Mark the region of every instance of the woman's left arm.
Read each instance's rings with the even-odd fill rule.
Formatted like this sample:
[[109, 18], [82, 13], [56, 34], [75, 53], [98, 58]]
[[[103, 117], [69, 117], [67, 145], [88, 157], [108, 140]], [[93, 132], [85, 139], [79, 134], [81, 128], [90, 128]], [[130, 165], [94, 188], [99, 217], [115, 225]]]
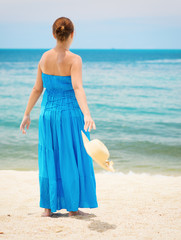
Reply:
[[25, 128], [26, 124], [27, 125], [27, 129], [29, 129], [30, 121], [30, 113], [32, 109], [36, 103], [43, 91], [43, 87], [42, 76], [41, 77], [42, 72], [40, 67], [40, 63], [39, 61], [38, 67], [36, 81], [31, 92], [27, 105], [26, 109], [24, 113], [23, 119], [20, 125], [20, 130], [22, 130], [22, 133], [26, 133]]

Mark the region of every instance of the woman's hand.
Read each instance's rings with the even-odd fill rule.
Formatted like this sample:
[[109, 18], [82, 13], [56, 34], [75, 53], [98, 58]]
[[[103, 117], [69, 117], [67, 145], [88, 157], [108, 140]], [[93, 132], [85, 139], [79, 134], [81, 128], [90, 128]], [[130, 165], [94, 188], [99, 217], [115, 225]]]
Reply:
[[84, 121], [85, 123], [84, 128], [86, 132], [89, 127], [89, 133], [93, 127], [94, 130], [95, 128], [96, 130], [96, 126], [95, 123], [91, 117], [90, 115], [84, 115]]
[[27, 129], [29, 129], [30, 124], [31, 120], [30, 119], [30, 115], [29, 114], [25, 114], [22, 121], [20, 126], [20, 130], [22, 130], [22, 133], [25, 134], [26, 134], [25, 127], [27, 124]]

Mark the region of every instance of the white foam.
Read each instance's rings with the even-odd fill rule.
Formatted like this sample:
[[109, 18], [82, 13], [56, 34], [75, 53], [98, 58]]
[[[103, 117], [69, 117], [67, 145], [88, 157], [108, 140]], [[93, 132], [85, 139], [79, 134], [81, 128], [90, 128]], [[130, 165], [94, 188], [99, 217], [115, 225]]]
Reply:
[[128, 173], [126, 173], [119, 171], [111, 172], [103, 170], [98, 172], [95, 171], [95, 173], [100, 174], [111, 175], [115, 174], [113, 175], [129, 176], [140, 176], [145, 177], [149, 176], [148, 177], [169, 178], [181, 178], [181, 175], [177, 176], [173, 175], [167, 175], [159, 174], [155, 173], [155, 174], [148, 173], [142, 172], [144, 173], [137, 173], [130, 170]]

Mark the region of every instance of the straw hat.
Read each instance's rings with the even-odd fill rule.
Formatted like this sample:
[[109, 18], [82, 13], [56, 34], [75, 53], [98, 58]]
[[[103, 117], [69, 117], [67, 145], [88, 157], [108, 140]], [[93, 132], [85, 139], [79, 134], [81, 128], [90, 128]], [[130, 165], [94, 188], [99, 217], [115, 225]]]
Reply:
[[110, 155], [108, 150], [106, 146], [100, 140], [96, 139], [94, 139], [90, 141], [89, 140], [83, 131], [81, 129], [81, 132], [83, 140], [84, 146], [89, 156], [97, 163], [103, 168], [106, 170], [113, 172], [115, 171], [113, 167], [112, 168], [113, 163], [112, 161], [108, 161], [108, 159]]

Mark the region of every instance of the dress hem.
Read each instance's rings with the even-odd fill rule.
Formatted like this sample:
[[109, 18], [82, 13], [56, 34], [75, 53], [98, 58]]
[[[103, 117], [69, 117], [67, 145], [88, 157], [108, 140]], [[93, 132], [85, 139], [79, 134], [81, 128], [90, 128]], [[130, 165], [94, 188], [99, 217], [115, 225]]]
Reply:
[[79, 205], [79, 207], [78, 208], [74, 209], [70, 209], [65, 207], [61, 208], [59, 208], [56, 210], [50, 208], [49, 206], [45, 206], [44, 204], [44, 206], [41, 204], [39, 202], [39, 207], [42, 208], [44, 208], [51, 209], [51, 212], [54, 212], [65, 209], [65, 210], [70, 211], [77, 211], [78, 209], [79, 208], [87, 208], [91, 209], [94, 208], [98, 208], [98, 204], [94, 206], [91, 206], [91, 207], [87, 205]]

